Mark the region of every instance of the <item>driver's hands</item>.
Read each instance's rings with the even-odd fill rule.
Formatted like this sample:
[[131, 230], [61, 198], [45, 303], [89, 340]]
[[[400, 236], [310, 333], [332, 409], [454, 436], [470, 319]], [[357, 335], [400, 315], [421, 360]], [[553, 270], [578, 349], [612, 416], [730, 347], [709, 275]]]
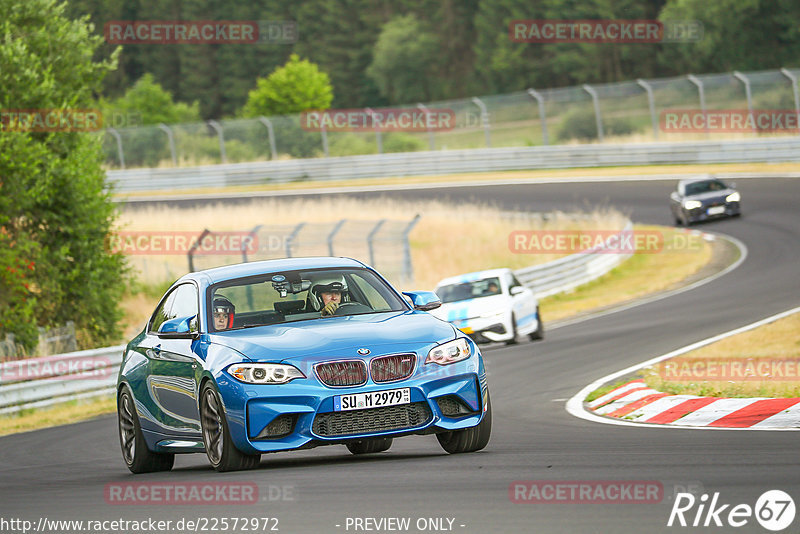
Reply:
[[321, 316], [333, 316], [339, 306], [335, 301], [331, 301], [323, 308], [321, 312]]

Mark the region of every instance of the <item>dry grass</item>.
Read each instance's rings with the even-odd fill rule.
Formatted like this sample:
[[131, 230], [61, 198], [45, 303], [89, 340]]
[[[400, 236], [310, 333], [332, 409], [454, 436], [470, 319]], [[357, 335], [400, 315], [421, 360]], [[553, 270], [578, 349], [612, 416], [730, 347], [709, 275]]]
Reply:
[[[643, 375], [648, 386], [668, 393], [723, 397], [800, 397], [800, 312], [763, 326], [719, 341], [644, 370]], [[681, 380], [671, 380], [677, 373], [668, 371], [667, 363], [675, 365], [674, 369], [683, 369], [689, 371], [680, 375]], [[704, 378], [721, 378], [726, 380], [704, 380]], [[723, 369], [731, 369], [722, 377]]]
[[701, 269], [708, 263], [712, 255], [711, 246], [697, 233], [673, 228], [643, 225], [635, 225], [635, 231], [663, 233], [665, 246], [664, 251], [657, 253], [645, 253], [641, 248], [628, 260], [601, 278], [579, 287], [574, 291], [545, 298], [540, 304], [543, 318], [547, 321], [562, 319], [587, 311], [620, 303], [649, 294], [669, 289]]
[[46, 409], [24, 411], [18, 414], [0, 417], [0, 436], [10, 434], [63, 425], [89, 419], [101, 415], [116, 412], [116, 401], [113, 397], [82, 402], [74, 401]]
[[240, 192], [298, 190], [313, 190], [324, 188], [435, 183], [457, 183], [474, 181], [548, 179], [554, 178], [620, 176], [659, 174], [674, 174], [676, 179], [685, 174], [720, 173], [732, 172], [761, 173], [800, 172], [800, 166], [796, 163], [730, 163], [726, 164], [661, 165], [583, 168], [464, 173], [456, 174], [339, 180], [323, 181], [300, 181], [287, 183], [203, 188], [127, 192], [117, 194], [121, 198], [138, 196], [204, 194]]

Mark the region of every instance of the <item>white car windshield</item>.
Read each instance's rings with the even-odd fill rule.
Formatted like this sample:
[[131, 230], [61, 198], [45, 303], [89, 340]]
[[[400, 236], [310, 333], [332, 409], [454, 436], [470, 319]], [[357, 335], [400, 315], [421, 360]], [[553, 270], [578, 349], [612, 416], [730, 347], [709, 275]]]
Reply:
[[500, 282], [498, 277], [490, 277], [468, 282], [446, 285], [438, 287], [435, 291], [443, 303], [454, 302], [496, 295], [501, 293], [501, 289]]

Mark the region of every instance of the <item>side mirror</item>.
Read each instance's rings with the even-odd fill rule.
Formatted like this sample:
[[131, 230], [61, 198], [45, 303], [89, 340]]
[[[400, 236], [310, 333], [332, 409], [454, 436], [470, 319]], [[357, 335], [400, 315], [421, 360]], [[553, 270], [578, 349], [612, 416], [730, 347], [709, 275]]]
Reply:
[[524, 292], [525, 288], [522, 286], [515, 286], [510, 288], [510, 294], [513, 295], [518, 295]]
[[193, 339], [197, 337], [197, 332], [191, 332], [191, 323], [197, 316], [190, 316], [188, 317], [176, 318], [168, 320], [161, 324], [158, 331], [159, 338], [178, 339]]
[[677, 202], [680, 200], [680, 196], [678, 192], [676, 191], [675, 191], [671, 193], [670, 198], [675, 201]]
[[435, 292], [425, 291], [418, 291], [416, 292], [403, 292], [403, 294], [409, 298], [415, 310], [428, 311], [438, 308], [442, 304], [440, 299]]

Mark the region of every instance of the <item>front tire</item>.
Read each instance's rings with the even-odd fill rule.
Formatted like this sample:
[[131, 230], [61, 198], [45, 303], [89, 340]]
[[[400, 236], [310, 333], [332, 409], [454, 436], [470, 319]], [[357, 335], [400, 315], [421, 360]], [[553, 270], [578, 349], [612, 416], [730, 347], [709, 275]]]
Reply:
[[487, 409], [481, 422], [475, 427], [454, 431], [441, 433], [437, 434], [437, 439], [444, 450], [450, 454], [454, 454], [478, 451], [486, 447], [490, 439], [492, 422], [492, 413], [491, 402], [487, 395]]
[[512, 312], [511, 320], [512, 336], [510, 339], [505, 341], [505, 345], [513, 345], [517, 343], [518, 332], [516, 322], [515, 316]]
[[260, 464], [260, 454], [251, 455], [243, 453], [236, 448], [232, 440], [220, 397], [210, 382], [206, 382], [201, 390], [201, 402], [200, 409], [202, 433], [207, 455], [212, 467], [219, 472], [253, 469]]
[[539, 308], [538, 305], [536, 310], [537, 316], [537, 327], [536, 331], [529, 334], [529, 338], [533, 341], [536, 341], [544, 339], [544, 328]]
[[132, 394], [125, 385], [118, 398], [118, 425], [123, 458], [128, 468], [132, 473], [136, 474], [171, 470], [174, 464], [174, 454], [155, 453], [149, 450], [146, 443], [141, 429]]
[[391, 447], [393, 440], [392, 438], [374, 438], [370, 439], [366, 439], [355, 442], [347, 443], [346, 445], [348, 449], [352, 454], [356, 455], [376, 453], [383, 452], [387, 450]]

